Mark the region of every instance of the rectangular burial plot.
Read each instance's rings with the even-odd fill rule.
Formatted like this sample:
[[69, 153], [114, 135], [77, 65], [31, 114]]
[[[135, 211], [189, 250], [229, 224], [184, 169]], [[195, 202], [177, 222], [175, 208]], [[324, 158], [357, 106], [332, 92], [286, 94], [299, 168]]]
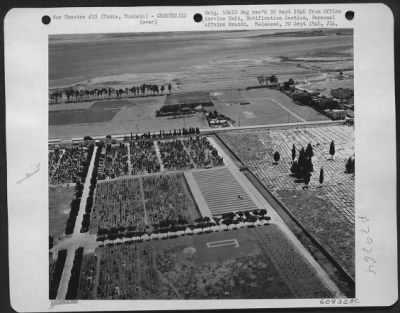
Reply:
[[187, 152], [189, 153], [191, 159], [197, 168], [208, 168], [213, 167], [220, 166], [224, 165], [223, 158], [219, 155], [217, 150], [211, 144], [207, 137], [195, 136], [197, 137], [191, 137], [188, 139], [182, 139]]
[[208, 170], [193, 171], [192, 173], [207, 204], [212, 214], [216, 216], [231, 212], [248, 211], [257, 209], [256, 205], [233, 175], [228, 168], [224, 167], [225, 168], [219, 168]]
[[96, 188], [93, 208], [91, 214], [90, 233], [109, 234], [125, 233], [131, 231], [145, 231], [145, 216], [144, 205], [141, 188], [141, 181], [138, 179], [126, 179], [116, 180], [107, 182], [107, 181], [98, 183]]
[[148, 222], [155, 230], [166, 227], [170, 224], [181, 224], [179, 225], [191, 224], [198, 218], [201, 216], [190, 191], [189, 187], [183, 174], [170, 174], [166, 175], [153, 175], [143, 177], [143, 187], [146, 212], [148, 218]]
[[163, 164], [166, 169], [175, 170], [198, 168], [207, 168], [224, 165], [223, 158], [219, 155], [217, 150], [211, 144], [207, 137], [199, 136], [194, 136], [189, 138], [166, 140], [157, 142]]
[[[354, 175], [346, 172], [345, 164], [349, 157], [354, 157], [354, 128], [342, 125], [335, 126], [324, 126], [265, 130], [253, 132], [254, 131], [227, 132], [219, 136], [230, 148], [248, 167], [267, 189], [277, 197], [290, 212], [321, 245], [343, 268], [350, 276], [354, 277], [354, 251], [355, 247], [354, 230], [354, 216], [355, 212], [354, 193]], [[293, 143], [295, 145], [297, 161], [299, 154], [299, 150], [311, 144], [313, 154], [312, 158], [313, 170], [308, 189], [303, 190], [304, 182], [293, 176], [291, 172]], [[273, 156], [276, 150], [280, 153], [280, 162], [274, 165]], [[335, 154], [333, 160], [329, 152], [332, 139], [335, 145]], [[322, 185], [320, 181], [320, 168], [324, 170], [324, 177]], [[253, 151], [255, 146], [257, 151]]]
[[131, 175], [135, 175], [142, 174], [160, 172], [160, 165], [155, 148], [153, 141], [146, 140], [140, 141], [133, 141], [129, 142], [129, 151], [130, 155], [129, 155], [131, 167]]
[[119, 234], [125, 237], [133, 237], [132, 232], [151, 232], [160, 228], [169, 226], [170, 224], [179, 225], [192, 224], [196, 218], [201, 217], [183, 174], [171, 174], [169, 175], [152, 175], [135, 178], [130, 178], [98, 183], [96, 190], [96, 194], [92, 214], [92, 219], [90, 225], [90, 232], [102, 235]]
[[[85, 293], [80, 291], [81, 299], [113, 299], [272, 299], [305, 298], [321, 298], [333, 296], [314, 270], [276, 225], [191, 236], [185, 236], [174, 239], [144, 242], [140, 243], [128, 242], [115, 245], [97, 247], [92, 262], [83, 263], [80, 289], [85, 289]], [[209, 247], [209, 243], [234, 241], [238, 245], [227, 245], [216, 248]], [[87, 280], [99, 282], [88, 287]], [[94, 264], [98, 266], [95, 271]]]
[[127, 144], [123, 143], [116, 143], [114, 144], [110, 143], [106, 143], [101, 149], [101, 154], [100, 154], [98, 174], [97, 176], [99, 180], [110, 179], [116, 178], [122, 176], [128, 175], [129, 173], [128, 149]]
[[65, 146], [57, 147], [48, 152], [49, 160], [49, 185], [56, 185], [70, 183], [75, 183], [76, 181], [85, 179], [85, 167], [88, 167], [90, 162], [89, 153], [93, 148], [93, 146], [77, 145], [69, 145]]

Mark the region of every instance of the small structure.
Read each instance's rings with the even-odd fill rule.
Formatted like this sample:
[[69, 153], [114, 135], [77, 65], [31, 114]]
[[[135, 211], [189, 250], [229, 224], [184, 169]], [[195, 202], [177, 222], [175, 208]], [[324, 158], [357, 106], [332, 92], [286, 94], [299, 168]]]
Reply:
[[335, 110], [325, 110], [326, 115], [330, 117], [331, 119], [336, 120], [344, 120], [346, 116], [345, 110], [339, 110], [333, 109]]

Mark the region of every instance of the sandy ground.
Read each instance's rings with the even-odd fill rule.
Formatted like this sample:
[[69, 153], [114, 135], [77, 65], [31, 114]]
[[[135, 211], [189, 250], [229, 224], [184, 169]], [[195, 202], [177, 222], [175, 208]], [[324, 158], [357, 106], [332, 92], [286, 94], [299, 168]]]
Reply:
[[[280, 37], [271, 35], [272, 31], [221, 32], [183, 34], [175, 33], [144, 35], [125, 34], [121, 35], [109, 35], [103, 34], [74, 36], [68, 35], [52, 36], [49, 43], [49, 88], [66, 87], [82, 88], [116, 87], [123, 88], [148, 83], [163, 84], [172, 83], [172, 92], [233, 90], [258, 85], [257, 76], [276, 74], [281, 82], [291, 78], [301, 82], [307, 80], [312, 83], [322, 82], [330, 71], [352, 72], [353, 68], [353, 38], [351, 34], [339, 35], [333, 30], [324, 30], [321, 35], [287, 34]], [[111, 120], [101, 123], [49, 126], [49, 137], [61, 139], [89, 135], [98, 135], [165, 130], [186, 127], [208, 128], [208, 124], [201, 116], [189, 117], [182, 119], [154, 119], [154, 112], [165, 102], [164, 97], [150, 97], [131, 100], [137, 102], [136, 107], [128, 106], [121, 108]], [[295, 122], [303, 120], [322, 120], [327, 118], [310, 109], [294, 105], [288, 97], [276, 91], [252, 91], [241, 93], [242, 98], [250, 99], [250, 104], [246, 108], [233, 104], [229, 107], [227, 102], [216, 97], [216, 108], [242, 125], [253, 125]], [[50, 111], [89, 109], [91, 102], [75, 104], [50, 105]]]
[[299, 36], [271, 37], [260, 31], [248, 31], [246, 32], [218, 32], [195, 34], [170, 33], [153, 36], [144, 36], [126, 35], [121, 37], [110, 35], [85, 35], [68, 40], [66, 35], [52, 37], [49, 44], [49, 88], [65, 86], [129, 86], [145, 83], [167, 83], [172, 80], [175, 90], [191, 90], [214, 89], [216, 85], [235, 86], [251, 82], [257, 84], [256, 76], [262, 74], [274, 74], [284, 78], [291, 76], [300, 76], [317, 74], [317, 66], [324, 71], [335, 70], [352, 70], [352, 57], [353, 35], [336, 36], [334, 32], [325, 31], [325, 36]]

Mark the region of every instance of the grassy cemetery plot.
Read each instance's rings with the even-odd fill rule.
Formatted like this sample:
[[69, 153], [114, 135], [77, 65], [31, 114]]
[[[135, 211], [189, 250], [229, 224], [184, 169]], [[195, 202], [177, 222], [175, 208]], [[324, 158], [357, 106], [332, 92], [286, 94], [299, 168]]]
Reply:
[[121, 244], [103, 246], [96, 249], [94, 254], [84, 256], [78, 294], [81, 299], [232, 299], [245, 298], [249, 299], [284, 298], [315, 298], [332, 296], [315, 273], [281, 232], [275, 224], [251, 229], [242, 229], [232, 232], [221, 232], [196, 236], [185, 236], [170, 240], [154, 241], [138, 243], [129, 242]]
[[[354, 278], [354, 174], [354, 128], [347, 126], [330, 126], [328, 127], [294, 128], [275, 130], [268, 130], [225, 133], [219, 136], [252, 172], [285, 206], [342, 266]], [[347, 168], [350, 159], [353, 167]], [[277, 151], [279, 155], [278, 160], [274, 159]], [[332, 140], [334, 147], [332, 151]]]
[[74, 197], [75, 191], [75, 187], [71, 187], [55, 186], [57, 187], [50, 186], [49, 189], [49, 235], [56, 239], [60, 237], [64, 234], [65, 229], [65, 225], [71, 208], [71, 202]]

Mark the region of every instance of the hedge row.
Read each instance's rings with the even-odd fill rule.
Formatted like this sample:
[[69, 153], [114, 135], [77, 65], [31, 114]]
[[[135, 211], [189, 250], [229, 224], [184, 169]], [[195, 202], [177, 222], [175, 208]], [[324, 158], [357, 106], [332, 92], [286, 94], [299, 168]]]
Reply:
[[83, 253], [83, 247], [79, 247], [79, 248], [75, 250], [75, 255], [73, 263], [73, 266], [71, 270], [71, 275], [68, 286], [66, 297], [67, 300], [73, 300], [77, 298], [77, 293], [78, 289], [80, 272]]
[[71, 201], [71, 208], [70, 212], [66, 225], [66, 232], [65, 230], [66, 235], [72, 234], [73, 233], [76, 220], [79, 210], [81, 200], [80, 198], [76, 198]]
[[89, 194], [87, 200], [85, 209], [85, 213], [83, 217], [80, 233], [88, 232], [90, 224], [90, 216], [93, 205], [93, 198], [94, 192], [97, 182], [98, 167], [101, 153], [102, 145], [99, 145], [99, 146], [96, 153], [93, 170], [90, 183], [91, 183], [90, 187], [89, 188]]
[[66, 259], [67, 254], [67, 250], [64, 250], [66, 249], [58, 251], [58, 254], [57, 259], [53, 275], [49, 278], [51, 279], [49, 287], [49, 299], [54, 299], [56, 298], [60, 282], [64, 266]]

